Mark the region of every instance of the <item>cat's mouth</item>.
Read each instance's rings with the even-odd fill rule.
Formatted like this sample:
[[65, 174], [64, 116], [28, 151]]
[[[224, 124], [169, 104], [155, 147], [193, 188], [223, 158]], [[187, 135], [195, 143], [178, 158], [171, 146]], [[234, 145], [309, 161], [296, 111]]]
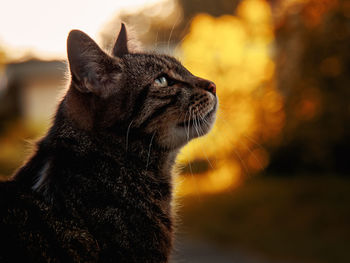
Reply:
[[210, 124], [211, 121], [212, 123], [213, 115], [215, 115], [217, 108], [217, 104], [215, 104], [215, 105], [204, 117], [198, 116], [195, 115], [194, 117], [184, 121], [177, 124], [178, 127], [188, 128], [189, 127], [195, 126], [195, 125]]

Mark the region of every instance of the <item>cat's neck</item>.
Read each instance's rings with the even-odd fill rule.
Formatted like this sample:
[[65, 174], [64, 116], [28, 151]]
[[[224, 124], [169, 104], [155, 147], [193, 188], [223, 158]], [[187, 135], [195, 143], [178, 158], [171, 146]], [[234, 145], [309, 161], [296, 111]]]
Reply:
[[95, 153], [103, 157], [114, 159], [117, 163], [128, 166], [132, 166], [135, 170], [144, 171], [165, 171], [169, 172], [175, 161], [179, 149], [167, 149], [157, 145], [155, 138], [157, 136], [155, 133], [151, 134], [142, 133], [138, 130], [133, 129], [129, 126], [121, 125], [109, 130], [97, 130], [87, 131], [76, 127], [68, 120], [62, 123], [60, 128], [56, 127], [52, 137], [52, 145], [59, 148], [63, 147], [68, 150], [83, 158]]
[[[48, 133], [38, 145], [38, 150], [32, 158], [17, 174], [15, 178], [24, 188], [38, 196], [39, 203], [48, 209], [48, 213], [64, 218], [70, 222], [83, 222], [83, 226], [91, 233], [107, 254], [121, 246], [119, 238], [123, 234], [123, 240], [126, 244], [156, 236], [155, 242], [151, 244], [138, 243], [135, 247], [127, 248], [128, 253], [133, 254], [142, 250], [146, 253], [161, 253], [160, 258], [165, 258], [170, 252], [172, 240], [172, 186], [171, 169], [175, 160], [176, 152], [160, 148], [155, 144], [153, 135], [145, 135], [141, 136], [129, 130], [128, 136], [117, 136], [107, 132], [94, 132], [81, 130], [65, 119], [57, 118], [55, 123]], [[110, 231], [100, 231], [106, 228]], [[121, 223], [124, 228], [120, 230]]]
[[26, 165], [16, 175], [17, 180], [27, 181], [34, 191], [55, 195], [50, 189], [55, 188], [60, 193], [59, 186], [64, 187], [68, 192], [70, 187], [79, 189], [80, 185], [71, 185], [71, 181], [84, 181], [88, 180], [113, 184], [118, 181], [123, 183], [126, 191], [133, 191], [133, 189], [127, 189], [128, 186], [142, 184], [146, 187], [153, 184], [161, 184], [166, 188], [163, 192], [170, 196], [160, 196], [168, 200], [171, 196], [171, 170], [176, 158], [177, 151], [165, 149], [158, 146], [154, 141], [155, 134], [139, 134], [128, 127], [121, 127], [118, 133], [107, 131], [88, 131], [78, 128], [59, 111], [54, 124], [47, 134], [38, 145], [38, 151]]

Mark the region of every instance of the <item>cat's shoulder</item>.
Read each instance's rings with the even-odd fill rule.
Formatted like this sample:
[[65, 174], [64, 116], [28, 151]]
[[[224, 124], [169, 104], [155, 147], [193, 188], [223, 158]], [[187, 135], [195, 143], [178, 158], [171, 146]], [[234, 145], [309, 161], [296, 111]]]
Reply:
[[23, 191], [22, 187], [15, 181], [6, 181], [4, 182], [0, 182], [0, 224], [4, 225], [13, 224], [17, 221], [22, 221], [16, 223], [24, 223], [28, 217], [28, 215], [38, 208], [34, 201], [33, 203], [33, 198], [30, 192]]
[[4, 181], [0, 181], [0, 204], [1, 206], [4, 205], [10, 201], [14, 201], [14, 199], [18, 198], [18, 194], [20, 191], [20, 187], [16, 181], [12, 180], [8, 180]]

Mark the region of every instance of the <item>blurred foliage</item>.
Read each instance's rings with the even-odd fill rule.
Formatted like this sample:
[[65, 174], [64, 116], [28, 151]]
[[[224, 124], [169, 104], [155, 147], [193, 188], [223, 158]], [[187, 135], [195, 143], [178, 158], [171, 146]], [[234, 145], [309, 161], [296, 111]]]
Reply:
[[102, 37], [106, 46], [113, 42], [119, 30], [119, 20], [126, 22], [134, 30], [138, 40], [139, 40], [146, 46], [151, 48], [163, 46], [166, 48], [170, 44], [177, 44], [185, 37], [188, 32], [192, 19], [197, 15], [201, 13], [205, 13], [215, 17], [227, 14], [231, 15], [241, 0], [231, 0], [233, 1], [221, 0], [214, 1], [208, 0], [165, 0], [164, 2], [149, 6], [136, 13], [131, 10], [123, 10], [115, 19], [110, 22], [102, 32]]
[[4, 66], [6, 62], [6, 54], [2, 47], [1, 46], [0, 44], [0, 96], [2, 91], [1, 89], [2, 89], [4, 84], [2, 83], [1, 82], [4, 72], [3, 73], [4, 69]]
[[[5, 75], [5, 68], [7, 60], [6, 54], [0, 43], [0, 102], [2, 102], [2, 99], [7, 91], [6, 92], [7, 84], [7, 78]], [[5, 127], [6, 123], [3, 120], [7, 118], [7, 115], [5, 118], [2, 110], [2, 105], [0, 105], [0, 136], [4, 125]]]
[[7, 124], [5, 129], [1, 130], [0, 143], [0, 178], [10, 176], [23, 162], [32, 152], [35, 139], [42, 135], [46, 129], [46, 125], [34, 125], [26, 122], [22, 120], [17, 120]]
[[188, 21], [190, 20], [199, 13], [206, 13], [211, 15], [217, 17], [228, 14], [232, 14], [241, 0], [233, 0], [229, 1], [225, 0], [219, 0], [215, 1], [205, 0], [204, 1], [200, 0], [179, 0], [179, 2], [182, 7], [184, 14], [184, 20]]
[[349, 226], [350, 216], [349, 204], [350, 200], [350, 181], [332, 176], [301, 176], [299, 177], [273, 178], [269, 177], [256, 177], [230, 192], [206, 196], [201, 196], [200, 200], [195, 198], [187, 198], [181, 201], [183, 205], [179, 212], [184, 228], [178, 231], [203, 239], [214, 241], [229, 249], [254, 252], [263, 257], [274, 260], [273, 262], [325, 263], [350, 262], [349, 250], [350, 246], [350, 230]]
[[192, 22], [189, 33], [181, 44], [181, 59], [186, 67], [196, 75], [213, 80], [217, 86], [217, 92], [220, 103], [217, 121], [213, 131], [206, 137], [193, 141], [184, 149], [180, 159], [180, 164], [185, 165], [190, 161], [189, 168], [191, 174], [191, 165], [195, 167], [197, 161], [208, 160], [210, 170], [195, 177], [181, 178], [182, 184], [179, 192], [186, 194], [191, 192], [195, 189], [200, 192], [213, 192], [220, 191], [235, 184], [243, 173], [251, 174], [260, 171], [266, 167], [269, 161], [269, 154], [262, 145], [266, 141], [270, 140], [278, 135], [284, 124], [283, 101], [274, 84], [274, 72], [275, 66], [270, 55], [272, 43], [274, 39], [270, 8], [267, 2], [262, 0], [245, 0], [238, 6], [236, 15], [227, 15], [216, 18], [205, 14], [197, 15]]
[[0, 45], [0, 69], [2, 69], [4, 64], [5, 64], [6, 60], [6, 55], [4, 51], [2, 49]]
[[350, 174], [350, 160], [349, 156], [350, 140], [350, 105], [349, 101], [350, 93], [350, 55], [349, 51], [350, 35], [350, 1], [342, 0], [309, 0], [284, 6], [284, 11], [276, 24], [276, 72], [278, 87], [284, 95], [285, 101], [286, 124], [278, 144], [275, 145], [269, 170], [281, 173], [294, 173], [299, 171], [327, 172], [334, 171], [341, 174]]

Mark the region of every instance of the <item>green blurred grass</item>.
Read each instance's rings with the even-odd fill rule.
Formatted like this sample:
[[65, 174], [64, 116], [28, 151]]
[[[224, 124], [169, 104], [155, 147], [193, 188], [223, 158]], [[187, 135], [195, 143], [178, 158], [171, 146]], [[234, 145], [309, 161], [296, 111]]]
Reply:
[[250, 180], [232, 191], [215, 195], [190, 198], [185, 199], [179, 213], [182, 218], [183, 231], [198, 237], [215, 241], [223, 246], [242, 249], [262, 254], [271, 259], [290, 260], [297, 262], [309, 262], [316, 263], [333, 262], [350, 262], [350, 180], [343, 177], [328, 176], [264, 177], [260, 176]]

